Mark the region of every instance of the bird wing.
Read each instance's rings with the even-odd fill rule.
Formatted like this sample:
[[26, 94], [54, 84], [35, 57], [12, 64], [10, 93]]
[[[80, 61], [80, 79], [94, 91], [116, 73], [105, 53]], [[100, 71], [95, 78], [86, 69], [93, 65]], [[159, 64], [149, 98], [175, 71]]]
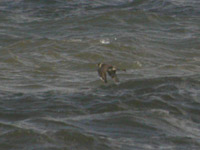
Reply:
[[107, 81], [106, 72], [102, 69], [104, 68], [99, 68], [98, 71], [98, 73], [100, 77], [100, 79], [106, 83], [107, 83]]

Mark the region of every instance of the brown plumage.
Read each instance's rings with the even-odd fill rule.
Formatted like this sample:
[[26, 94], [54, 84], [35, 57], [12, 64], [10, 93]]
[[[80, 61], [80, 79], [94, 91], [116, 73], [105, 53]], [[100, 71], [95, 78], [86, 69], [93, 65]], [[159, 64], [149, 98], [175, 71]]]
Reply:
[[[98, 75], [99, 75], [101, 80], [106, 83], [107, 83], [107, 75], [105, 74], [109, 73], [108, 74], [115, 82], [119, 82], [119, 80], [116, 74], [117, 69], [118, 70], [120, 70], [115, 67], [111, 65], [102, 63], [99, 63], [98, 66]], [[123, 71], [125, 71], [124, 69]]]

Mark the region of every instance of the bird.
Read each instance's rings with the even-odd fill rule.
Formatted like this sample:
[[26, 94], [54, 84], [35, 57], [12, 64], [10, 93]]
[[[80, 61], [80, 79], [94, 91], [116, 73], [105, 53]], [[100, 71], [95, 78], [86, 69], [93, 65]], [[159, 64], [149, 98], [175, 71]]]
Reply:
[[117, 69], [118, 70], [127, 71], [124, 69], [119, 69], [112, 65], [103, 63], [99, 63], [97, 64], [98, 68], [98, 74], [101, 80], [105, 83], [107, 83], [107, 72], [108, 74], [114, 81], [115, 82], [119, 82], [119, 80], [116, 74]]

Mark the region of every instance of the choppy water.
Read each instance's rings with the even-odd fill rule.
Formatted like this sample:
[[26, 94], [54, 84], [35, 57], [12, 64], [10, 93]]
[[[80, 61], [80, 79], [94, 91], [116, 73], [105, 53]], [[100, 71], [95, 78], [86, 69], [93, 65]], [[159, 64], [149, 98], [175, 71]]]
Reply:
[[[62, 0], [1, 0], [0, 5], [0, 149], [5, 150], [137, 150], [200, 150], [200, 39], [200, 0], [98, 0], [94, 1], [86, 0], [79, 1], [71, 0], [66, 1]], [[107, 85], [100, 81], [97, 75], [96, 66], [98, 62], [110, 63], [121, 68], [126, 68], [128, 72], [119, 72], [120, 83], [116, 85], [110, 79]]]

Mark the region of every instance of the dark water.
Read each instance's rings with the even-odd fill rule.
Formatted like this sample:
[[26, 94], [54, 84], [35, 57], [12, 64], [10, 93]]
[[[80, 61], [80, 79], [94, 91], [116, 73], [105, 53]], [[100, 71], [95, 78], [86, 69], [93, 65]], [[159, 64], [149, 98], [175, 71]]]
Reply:
[[[0, 5], [0, 150], [7, 150], [200, 150], [200, 0], [98, 0], [94, 1], [86, 0], [79, 1], [71, 0], [1, 0]], [[95, 63], [104, 62], [113, 64], [121, 68], [126, 68], [128, 72], [119, 72], [120, 84], [114, 84], [110, 79], [107, 85], [100, 81], [97, 75]]]

